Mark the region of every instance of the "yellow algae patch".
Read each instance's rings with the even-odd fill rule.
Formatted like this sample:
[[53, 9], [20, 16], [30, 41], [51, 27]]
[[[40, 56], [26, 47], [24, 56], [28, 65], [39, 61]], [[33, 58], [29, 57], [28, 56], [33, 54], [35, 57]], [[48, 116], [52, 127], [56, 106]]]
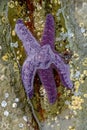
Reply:
[[8, 1], [8, 7], [13, 8], [14, 8], [14, 3], [15, 5], [14, 1], [10, 1], [9, 3]]
[[83, 74], [80, 75], [79, 80], [79, 81], [81, 84], [84, 83], [84, 79], [86, 75], [86, 71], [83, 71]]
[[86, 98], [87, 98], [87, 94], [82, 95]]
[[84, 69], [83, 74], [87, 76], [87, 70], [85, 70]]
[[75, 128], [73, 126], [69, 126], [68, 130], [75, 130]]
[[18, 1], [15, 1], [15, 5], [17, 6], [18, 5]]
[[73, 110], [81, 110], [82, 108], [82, 106], [81, 106], [84, 101], [81, 97], [82, 96], [72, 96], [72, 101], [70, 106], [69, 104], [69, 108]]
[[14, 30], [12, 30], [12, 36], [15, 36], [16, 34]]
[[73, 58], [74, 57], [77, 61], [79, 58], [79, 57], [78, 53], [74, 52]]
[[2, 57], [3, 62], [4, 61], [8, 61], [9, 57], [9, 54], [7, 53], [3, 56]]
[[3, 16], [1, 20], [3, 24], [4, 23], [6, 22], [6, 17]]
[[75, 87], [75, 90], [77, 93], [80, 85], [79, 81], [77, 81], [74, 83]]
[[83, 66], [87, 66], [87, 58], [85, 58], [83, 62]]

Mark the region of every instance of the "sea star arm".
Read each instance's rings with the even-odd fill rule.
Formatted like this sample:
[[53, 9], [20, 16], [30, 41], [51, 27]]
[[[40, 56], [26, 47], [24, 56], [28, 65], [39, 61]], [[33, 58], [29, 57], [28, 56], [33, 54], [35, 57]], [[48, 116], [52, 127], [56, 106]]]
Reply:
[[54, 57], [52, 62], [52, 64], [53, 62], [56, 67], [58, 71], [60, 78], [61, 81], [63, 85], [69, 89], [72, 89], [73, 88], [73, 84], [71, 80], [70, 79], [70, 71], [69, 64], [64, 63], [63, 59], [56, 53], [54, 53], [54, 56], [52, 57]]
[[42, 83], [42, 84], [44, 87], [46, 91], [48, 98], [49, 102], [52, 104], [56, 101], [57, 97], [57, 91], [55, 82], [52, 70], [51, 66], [50, 68], [42, 70], [39, 70], [39, 73], [40, 79]]
[[50, 14], [48, 14], [46, 18], [45, 26], [44, 29], [41, 41], [41, 45], [44, 45], [49, 44], [50, 45], [52, 49], [54, 49], [54, 45], [55, 35], [55, 28], [53, 16]]
[[23, 84], [25, 88], [25, 90], [27, 94], [28, 97], [31, 98], [32, 98], [33, 94], [33, 86], [34, 78], [36, 71], [36, 69], [33, 61], [29, 58], [27, 58], [24, 63], [22, 67], [22, 78]]
[[38, 50], [40, 46], [36, 40], [31, 33], [24, 24], [22, 20], [19, 19], [16, 24], [15, 29], [16, 32], [19, 38], [23, 43], [23, 45], [26, 51], [27, 55], [30, 55], [30, 53], [34, 53]]

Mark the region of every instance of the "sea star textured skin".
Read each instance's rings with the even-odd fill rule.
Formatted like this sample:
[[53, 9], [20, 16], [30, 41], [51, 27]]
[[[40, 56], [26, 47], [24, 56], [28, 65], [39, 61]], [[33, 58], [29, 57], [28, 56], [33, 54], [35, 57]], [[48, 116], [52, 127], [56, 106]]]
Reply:
[[[56, 101], [57, 97], [57, 91], [55, 82], [53, 74], [53, 70], [51, 66], [47, 69], [42, 70], [44, 69], [42, 69], [38, 70], [38, 73], [41, 81], [47, 93], [48, 97], [50, 103], [54, 103]], [[49, 44], [54, 51], [55, 45], [54, 47], [55, 35], [55, 31], [54, 20], [52, 16], [53, 15], [48, 14], [50, 15], [47, 15], [44, 29], [41, 42], [40, 45], [43, 46], [48, 44], [48, 46]]]
[[27, 54], [27, 57], [22, 67], [22, 80], [28, 97], [31, 98], [32, 98], [34, 92], [33, 91], [33, 86], [34, 78], [37, 71], [39, 75], [42, 83], [47, 93], [48, 99], [51, 104], [53, 104], [56, 100], [57, 96], [57, 92], [52, 70], [54, 65], [56, 68], [60, 77], [60, 79], [63, 85], [68, 88], [71, 89], [73, 88], [73, 84], [71, 80], [70, 79], [70, 71], [69, 64], [66, 64], [63, 60], [61, 56], [55, 51], [54, 46], [55, 33], [54, 24], [54, 20], [52, 15], [50, 14], [47, 15], [47, 16], [44, 30], [41, 42], [41, 44], [38, 43], [36, 39], [35, 39], [31, 33], [27, 28], [22, 21], [23, 20], [18, 20], [15, 27], [15, 30], [18, 36], [23, 43], [23, 45]]

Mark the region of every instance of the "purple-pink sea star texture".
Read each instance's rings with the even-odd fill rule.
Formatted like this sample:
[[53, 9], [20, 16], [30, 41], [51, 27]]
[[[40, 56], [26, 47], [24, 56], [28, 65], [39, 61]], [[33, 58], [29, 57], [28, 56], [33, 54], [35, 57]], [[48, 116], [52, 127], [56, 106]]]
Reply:
[[44, 87], [46, 91], [48, 98], [50, 104], [56, 103], [55, 102], [57, 98], [57, 91], [55, 82], [53, 74], [53, 68], [55, 68], [57, 70], [60, 77], [61, 83], [66, 87], [70, 89], [74, 88], [73, 87], [73, 84], [71, 80], [70, 79], [70, 71], [69, 64], [66, 64], [63, 59], [59, 53], [55, 51], [54, 43], [55, 41], [55, 32], [54, 19], [52, 15], [51, 14], [47, 14], [45, 25], [42, 37], [41, 44], [38, 43], [38, 42], [20, 19], [17, 22], [15, 28], [15, 30], [19, 38], [22, 42], [24, 47], [27, 54], [27, 57], [22, 67], [22, 79], [25, 89], [26, 92], [28, 97], [31, 98], [32, 98], [34, 92], [33, 85], [34, 79], [36, 72], [37, 72]]

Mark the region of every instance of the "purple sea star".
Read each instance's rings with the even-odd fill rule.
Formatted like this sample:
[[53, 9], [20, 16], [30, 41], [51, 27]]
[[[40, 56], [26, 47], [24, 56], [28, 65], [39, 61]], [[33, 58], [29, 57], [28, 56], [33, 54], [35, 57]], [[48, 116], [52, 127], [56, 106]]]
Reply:
[[35, 39], [31, 33], [20, 19], [17, 22], [15, 28], [15, 30], [18, 36], [23, 43], [23, 45], [26, 51], [27, 55], [27, 57], [22, 67], [22, 79], [25, 89], [26, 92], [28, 97], [31, 98], [32, 98], [33, 94], [33, 86], [34, 78], [37, 71], [39, 75], [39, 76], [44, 87], [47, 93], [48, 99], [51, 104], [52, 104], [56, 101], [57, 95], [56, 85], [55, 82], [53, 74], [53, 68], [55, 68], [57, 70], [60, 77], [60, 79], [63, 85], [68, 88], [71, 89], [73, 88], [73, 84], [71, 80], [70, 79], [70, 71], [69, 64], [66, 64], [60, 54], [57, 53], [54, 48], [55, 33], [54, 24], [54, 20], [52, 15], [50, 14], [48, 14], [46, 18], [46, 21], [44, 30], [41, 42], [41, 44], [38, 43], [36, 39]]

